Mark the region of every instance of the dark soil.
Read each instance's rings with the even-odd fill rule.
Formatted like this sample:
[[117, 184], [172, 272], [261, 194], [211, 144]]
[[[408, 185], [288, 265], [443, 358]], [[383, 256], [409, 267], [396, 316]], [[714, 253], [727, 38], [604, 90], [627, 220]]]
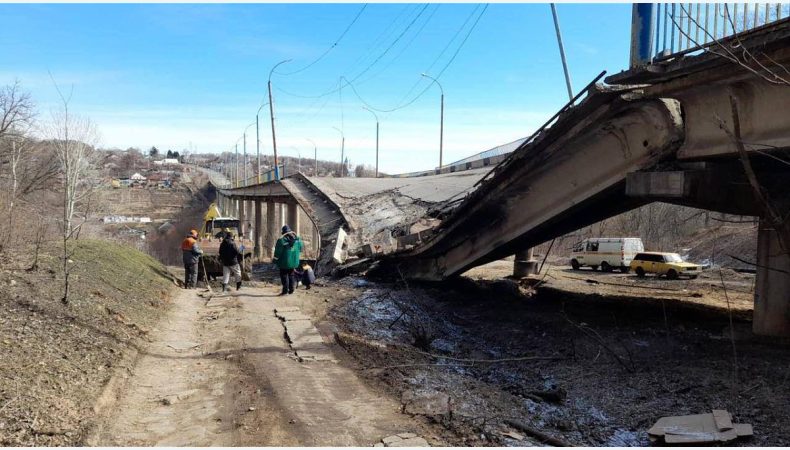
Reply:
[[[61, 303], [63, 279], [61, 261], [54, 252], [41, 255], [39, 270], [29, 271], [29, 252], [20, 250], [14, 261], [6, 261], [0, 273], [0, 362], [0, 444], [7, 446], [79, 445], [91, 426], [95, 414], [93, 407], [103, 388], [127, 353], [145, 338], [166, 307], [172, 282], [161, 263], [132, 248], [107, 241], [79, 240], [72, 258], [72, 291], [67, 305]], [[57, 243], [49, 243], [49, 248], [57, 249]]]
[[[444, 425], [449, 435], [442, 437], [452, 445], [524, 445], [524, 441], [502, 436], [505, 419], [515, 419], [545, 433], [576, 445], [601, 446], [649, 445], [646, 430], [662, 416], [704, 413], [714, 409], [729, 409], [735, 421], [754, 424], [755, 436], [733, 445], [767, 446], [789, 445], [790, 409], [790, 352], [785, 344], [758, 339], [750, 333], [751, 324], [740, 319], [734, 322], [736, 365], [727, 315], [716, 309], [704, 315], [697, 309], [663, 308], [658, 304], [623, 298], [613, 302], [589, 301], [583, 296], [566, 297], [554, 290], [532, 295], [512, 282], [476, 283], [463, 279], [452, 284], [413, 286], [409, 290], [401, 284], [369, 284], [360, 288], [356, 299], [335, 307], [330, 315], [344, 331], [362, 339], [344, 339], [344, 345], [371, 382], [385, 387], [397, 396], [409, 391], [429, 398], [438, 392], [450, 395], [450, 412], [427, 417]], [[531, 356], [559, 358], [554, 360], [490, 361]]]

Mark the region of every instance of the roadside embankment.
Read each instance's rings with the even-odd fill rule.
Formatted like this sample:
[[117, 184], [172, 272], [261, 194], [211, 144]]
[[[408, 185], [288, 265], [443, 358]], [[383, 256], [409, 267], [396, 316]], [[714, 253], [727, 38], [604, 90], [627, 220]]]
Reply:
[[94, 406], [116, 370], [123, 370], [166, 308], [173, 282], [165, 268], [154, 259], [128, 246], [101, 240], [78, 240], [71, 259], [71, 291], [68, 304], [62, 304], [63, 282], [62, 262], [56, 245], [40, 256], [38, 270], [29, 270], [33, 256], [18, 251], [19, 258], [4, 261], [0, 268], [0, 362], [0, 444], [7, 446], [79, 445], [90, 430], [96, 413]]

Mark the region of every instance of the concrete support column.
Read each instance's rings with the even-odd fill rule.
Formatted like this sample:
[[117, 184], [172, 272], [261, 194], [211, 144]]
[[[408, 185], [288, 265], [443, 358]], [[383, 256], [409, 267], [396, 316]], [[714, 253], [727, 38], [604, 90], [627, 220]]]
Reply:
[[287, 218], [287, 204], [285, 203], [279, 203], [279, 224], [280, 228], [284, 225], [286, 224]]
[[318, 258], [319, 251], [320, 245], [320, 238], [318, 228], [310, 221], [312, 233], [312, 238], [311, 243], [313, 257], [317, 260]]
[[761, 219], [758, 233], [757, 266], [753, 320], [753, 330], [755, 334], [764, 335], [790, 337], [790, 254], [781, 248], [777, 231], [765, 221]]
[[254, 208], [255, 212], [255, 226], [253, 234], [254, 251], [253, 255], [256, 260], [260, 261], [262, 253], [262, 247], [263, 243], [262, 239], [263, 231], [262, 208], [262, 200], [254, 200], [255, 206]]
[[233, 215], [235, 218], [239, 218], [240, 210], [240, 200], [236, 199], [234, 200], [233, 201]]
[[264, 236], [265, 256], [270, 258], [274, 255], [272, 254], [274, 245], [279, 232], [276, 220], [276, 204], [272, 201], [267, 201], [266, 206], [266, 231]]
[[299, 215], [299, 205], [295, 203], [288, 203], [287, 206], [287, 223], [294, 232], [299, 235], [300, 224]]
[[528, 249], [515, 254], [514, 263], [513, 276], [519, 278], [525, 277], [537, 273], [538, 269], [538, 262], [534, 257], [533, 248]]
[[243, 239], [246, 230], [247, 220], [245, 208], [246, 204], [246, 200], [239, 200], [239, 212], [238, 216], [239, 222], [239, 237]]

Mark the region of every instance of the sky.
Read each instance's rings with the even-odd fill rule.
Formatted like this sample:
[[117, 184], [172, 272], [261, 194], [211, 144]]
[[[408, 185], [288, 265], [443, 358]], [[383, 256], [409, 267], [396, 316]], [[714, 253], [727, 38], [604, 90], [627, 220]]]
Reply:
[[[261, 154], [272, 154], [272, 143], [267, 88], [270, 70], [280, 61], [292, 60], [279, 66], [271, 76], [278, 154], [314, 158], [340, 161], [341, 137], [345, 138], [345, 154], [352, 164], [375, 164], [376, 116], [362, 106], [375, 110], [380, 126], [380, 171], [396, 173], [430, 169], [439, 165], [440, 95], [444, 92], [444, 164], [529, 135], [569, 100], [549, 4], [359, 4], [0, 4], [0, 59], [0, 86], [18, 79], [36, 102], [41, 122], [45, 122], [59, 103], [53, 80], [71, 96], [70, 109], [90, 118], [99, 127], [102, 147], [186, 150], [201, 152], [243, 151], [245, 129], [248, 154], [255, 154], [257, 111]], [[611, 74], [628, 68], [631, 4], [557, 4], [557, 9], [574, 92], [578, 92], [604, 69]], [[438, 78], [439, 86], [421, 73]]]

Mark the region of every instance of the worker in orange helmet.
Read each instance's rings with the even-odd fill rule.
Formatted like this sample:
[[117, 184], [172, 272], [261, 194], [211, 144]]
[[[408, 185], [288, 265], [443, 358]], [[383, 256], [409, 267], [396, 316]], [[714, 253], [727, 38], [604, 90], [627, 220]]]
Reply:
[[203, 253], [197, 242], [198, 234], [197, 230], [192, 229], [182, 242], [181, 244], [182, 256], [185, 269], [185, 280], [184, 285], [185, 289], [192, 289], [196, 288], [197, 280], [198, 265], [199, 259]]

